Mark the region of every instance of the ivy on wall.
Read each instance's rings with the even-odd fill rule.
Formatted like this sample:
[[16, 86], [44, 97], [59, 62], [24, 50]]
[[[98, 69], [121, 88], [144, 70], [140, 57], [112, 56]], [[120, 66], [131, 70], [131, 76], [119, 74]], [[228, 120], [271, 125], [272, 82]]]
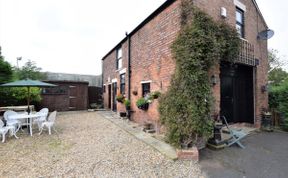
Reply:
[[236, 31], [224, 22], [215, 22], [212, 18], [202, 11], [194, 7], [191, 0], [182, 0], [182, 14], [181, 22], [182, 28], [179, 35], [172, 45], [172, 51], [176, 64], [175, 74], [172, 77], [168, 91], [161, 97], [159, 107], [160, 119], [167, 129], [167, 138], [170, 143], [178, 147], [196, 144], [201, 140], [206, 139], [211, 136], [213, 128], [213, 123], [211, 117], [213, 110], [214, 99], [212, 94], [210, 81], [208, 71], [217, 63], [223, 60], [233, 61], [239, 53], [240, 40]]

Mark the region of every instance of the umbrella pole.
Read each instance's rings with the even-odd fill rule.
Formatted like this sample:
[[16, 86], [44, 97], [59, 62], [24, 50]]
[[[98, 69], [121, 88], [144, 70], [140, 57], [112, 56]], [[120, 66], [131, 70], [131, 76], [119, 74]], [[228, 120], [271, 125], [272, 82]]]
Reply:
[[28, 113], [30, 113], [30, 87], [28, 87], [28, 94], [27, 99], [28, 109]]

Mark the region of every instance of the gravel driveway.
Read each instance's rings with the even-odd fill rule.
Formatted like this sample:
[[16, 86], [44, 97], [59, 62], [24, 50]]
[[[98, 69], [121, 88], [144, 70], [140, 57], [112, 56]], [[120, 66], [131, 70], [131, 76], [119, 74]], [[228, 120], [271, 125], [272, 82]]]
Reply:
[[[188, 161], [174, 161], [170, 160], [155, 150], [119, 128], [96, 112], [69, 112], [57, 114], [56, 126], [59, 134], [52, 133], [50, 136], [45, 132], [41, 135], [35, 134], [31, 137], [25, 132], [18, 131], [20, 139], [8, 138], [5, 144], [0, 143], [0, 177], [74, 177], [166, 177], [203, 177], [198, 164]], [[35, 127], [34, 133], [38, 132]]]

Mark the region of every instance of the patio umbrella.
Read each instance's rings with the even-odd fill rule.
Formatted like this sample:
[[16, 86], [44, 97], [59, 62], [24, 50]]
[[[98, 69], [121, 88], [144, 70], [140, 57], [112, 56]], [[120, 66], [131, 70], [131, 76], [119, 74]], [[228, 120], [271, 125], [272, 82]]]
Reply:
[[58, 86], [53, 84], [52, 84], [44, 82], [43, 82], [36, 80], [24, 79], [26, 80], [21, 80], [13, 82], [7, 83], [0, 85], [0, 87], [27, 87], [28, 91], [27, 103], [28, 107], [28, 112], [30, 112], [30, 87], [53, 87]]

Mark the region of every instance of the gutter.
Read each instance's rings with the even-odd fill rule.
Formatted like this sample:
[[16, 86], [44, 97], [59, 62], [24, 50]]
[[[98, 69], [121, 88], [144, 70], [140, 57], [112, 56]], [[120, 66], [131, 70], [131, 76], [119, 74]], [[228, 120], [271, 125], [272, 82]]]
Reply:
[[[126, 36], [128, 43], [128, 98], [131, 102], [131, 38], [130, 33], [129, 35], [126, 31]], [[128, 117], [130, 120], [130, 112], [132, 111], [128, 111]]]

